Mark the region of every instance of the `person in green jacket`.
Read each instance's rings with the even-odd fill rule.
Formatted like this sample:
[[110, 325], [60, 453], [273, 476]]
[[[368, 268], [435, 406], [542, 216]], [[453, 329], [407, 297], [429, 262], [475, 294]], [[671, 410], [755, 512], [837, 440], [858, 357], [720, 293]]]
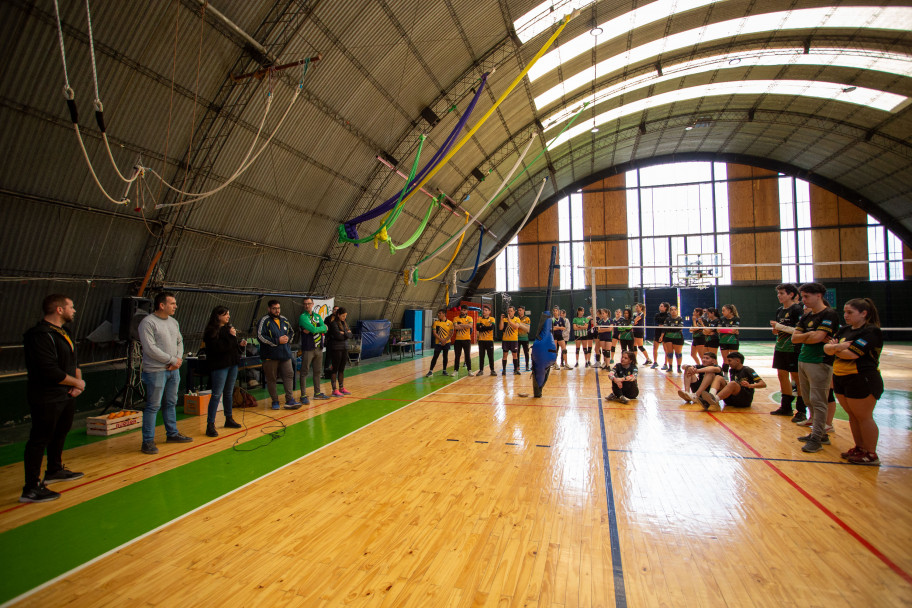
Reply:
[[302, 359], [301, 374], [301, 400], [304, 405], [309, 405], [309, 400], [306, 395], [305, 380], [308, 371], [312, 369], [314, 399], [326, 399], [330, 398], [321, 391], [320, 383], [323, 366], [323, 340], [327, 327], [320, 315], [313, 313], [314, 303], [312, 299], [308, 297], [304, 299], [305, 312], [300, 315], [299, 324], [301, 331], [301, 355]]

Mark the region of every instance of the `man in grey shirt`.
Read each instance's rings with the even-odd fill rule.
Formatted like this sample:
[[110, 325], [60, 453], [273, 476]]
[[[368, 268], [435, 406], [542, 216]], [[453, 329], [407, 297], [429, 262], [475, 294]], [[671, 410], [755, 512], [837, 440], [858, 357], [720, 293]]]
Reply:
[[190, 437], [180, 434], [176, 424], [176, 407], [183, 353], [183, 342], [178, 323], [173, 317], [177, 309], [176, 298], [172, 293], [162, 292], [156, 296], [154, 303], [155, 311], [141, 320], [138, 328], [142, 350], [142, 358], [143, 370], [141, 376], [146, 389], [146, 404], [143, 414], [141, 452], [148, 454], [157, 454], [158, 450], [154, 441], [156, 418], [164, 396], [165, 404], [162, 414], [168, 442], [184, 443], [193, 441]]

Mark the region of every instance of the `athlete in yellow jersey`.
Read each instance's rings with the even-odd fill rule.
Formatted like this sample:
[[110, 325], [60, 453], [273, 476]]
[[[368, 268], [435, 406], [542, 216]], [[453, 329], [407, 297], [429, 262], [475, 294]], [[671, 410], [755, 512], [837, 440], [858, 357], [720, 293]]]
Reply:
[[518, 336], [520, 328], [523, 327], [528, 333], [529, 327], [527, 324], [523, 324], [519, 319], [515, 317], [515, 310], [512, 305], [507, 307], [507, 311], [506, 315], [501, 315], [499, 327], [502, 332], [502, 347], [503, 351], [502, 368], [502, 375], [506, 375], [507, 355], [508, 352], [512, 354], [513, 367], [515, 375], [520, 375], [518, 356]]
[[531, 320], [527, 315], [524, 307], [520, 306], [517, 310], [517, 316], [520, 323], [527, 326], [527, 330], [520, 327], [518, 335], [518, 339], [519, 347], [522, 349], [525, 363], [525, 370], [531, 372], [529, 350], [529, 328], [531, 325]]
[[446, 311], [443, 309], [438, 309], [437, 318], [434, 322], [432, 328], [434, 339], [434, 353], [431, 364], [430, 369], [426, 375], [428, 377], [432, 376], [434, 368], [440, 354], [443, 353], [443, 368], [442, 375], [448, 376], [449, 374], [446, 369], [448, 361], [448, 356], [450, 345], [450, 340], [453, 334], [454, 328], [453, 323], [446, 318]]
[[482, 315], [477, 319], [476, 324], [477, 337], [479, 352], [479, 369], [477, 375], [479, 376], [483, 375], [485, 356], [487, 354], [490, 372], [490, 375], [497, 376], [494, 366], [494, 337], [495, 319], [490, 316], [491, 312], [491, 307], [486, 304], [482, 306]]
[[474, 327], [475, 326], [473, 318], [468, 313], [468, 306], [464, 304], [460, 306], [460, 314], [452, 320], [456, 331], [455, 342], [455, 357], [454, 372], [458, 377], [460, 366], [460, 357], [463, 352], [465, 356], [465, 362], [469, 375], [471, 375], [471, 361], [470, 357], [471, 349], [471, 340]]

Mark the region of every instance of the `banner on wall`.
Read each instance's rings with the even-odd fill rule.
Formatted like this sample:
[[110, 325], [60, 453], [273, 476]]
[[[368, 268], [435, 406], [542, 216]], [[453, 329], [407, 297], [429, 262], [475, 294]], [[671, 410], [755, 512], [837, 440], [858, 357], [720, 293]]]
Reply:
[[324, 299], [318, 299], [314, 298], [314, 307], [313, 312], [317, 314], [324, 319], [330, 315], [334, 306], [334, 298]]

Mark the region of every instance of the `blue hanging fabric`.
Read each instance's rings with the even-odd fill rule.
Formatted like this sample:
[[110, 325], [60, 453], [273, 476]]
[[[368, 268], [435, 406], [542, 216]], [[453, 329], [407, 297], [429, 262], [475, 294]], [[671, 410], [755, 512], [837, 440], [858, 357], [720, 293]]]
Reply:
[[479, 230], [480, 231], [479, 242], [478, 248], [476, 256], [475, 265], [472, 274], [465, 280], [460, 280], [461, 283], [466, 284], [472, 281], [476, 275], [479, 265], [482, 250], [483, 242], [483, 237], [485, 230], [482, 226]]

